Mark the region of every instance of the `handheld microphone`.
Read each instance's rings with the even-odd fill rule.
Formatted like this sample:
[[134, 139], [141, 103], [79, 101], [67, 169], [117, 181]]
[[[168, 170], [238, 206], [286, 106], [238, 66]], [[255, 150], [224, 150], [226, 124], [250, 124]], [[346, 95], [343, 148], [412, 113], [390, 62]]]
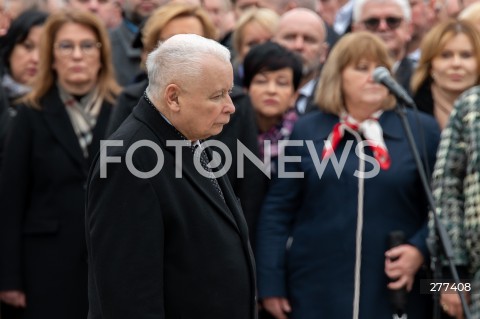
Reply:
[[[407, 318], [406, 315], [407, 297], [408, 293], [406, 287], [399, 288], [401, 289], [390, 290], [390, 300], [393, 307], [394, 313], [393, 318]], [[388, 242], [389, 249], [390, 249], [403, 244], [406, 242], [404, 232], [402, 231], [393, 231], [389, 233]], [[389, 281], [395, 281], [393, 278]]]
[[413, 100], [408, 94], [403, 87], [399, 84], [395, 80], [391, 75], [388, 69], [384, 67], [377, 67], [373, 72], [373, 78], [375, 82], [383, 85], [394, 95], [399, 99], [406, 104], [411, 107], [416, 106]]

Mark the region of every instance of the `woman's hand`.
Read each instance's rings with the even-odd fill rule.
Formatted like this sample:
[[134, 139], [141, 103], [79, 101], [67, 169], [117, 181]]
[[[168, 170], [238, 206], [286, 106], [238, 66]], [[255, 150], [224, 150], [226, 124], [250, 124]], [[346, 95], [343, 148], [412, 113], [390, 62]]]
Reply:
[[409, 292], [411, 290], [414, 282], [414, 278], [416, 273], [423, 263], [424, 259], [422, 253], [415, 247], [409, 244], [405, 244], [394, 247], [385, 253], [386, 258], [385, 261], [385, 272], [389, 278], [394, 280], [396, 280], [388, 284], [388, 288], [393, 290], [403, 288], [401, 287], [406, 287]]
[[265, 309], [272, 315], [277, 319], [288, 319], [286, 313], [289, 313], [291, 310], [290, 304], [286, 298], [278, 297], [271, 297], [263, 299], [262, 304]]
[[[448, 314], [448, 315], [457, 319], [462, 319], [464, 318], [463, 314], [463, 310], [461, 302], [460, 297], [456, 291], [452, 291], [448, 292], [441, 292], [440, 304], [444, 312]], [[465, 292], [468, 304], [469, 297], [469, 293]]]
[[0, 291], [0, 301], [1, 301], [12, 306], [20, 308], [25, 308], [26, 306], [26, 300], [25, 295], [23, 292], [15, 290], [11, 290], [13, 291]]

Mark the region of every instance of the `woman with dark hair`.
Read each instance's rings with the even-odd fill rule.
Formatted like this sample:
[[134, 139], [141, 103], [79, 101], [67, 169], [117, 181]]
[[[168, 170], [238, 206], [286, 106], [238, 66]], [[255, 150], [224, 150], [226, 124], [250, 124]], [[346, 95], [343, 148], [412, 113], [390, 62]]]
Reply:
[[243, 86], [247, 91], [251, 105], [254, 111], [258, 132], [258, 149], [263, 161], [267, 155], [264, 148], [264, 142], [269, 141], [271, 147], [268, 151], [270, 155], [272, 173], [276, 174], [276, 160], [281, 150], [278, 146], [279, 141], [288, 139], [294, 124], [298, 117], [293, 106], [298, 95], [297, 91], [302, 77], [302, 64], [298, 57], [287, 49], [276, 43], [266, 42], [253, 47], [245, 57], [243, 64], [244, 70]]
[[30, 91], [33, 79], [37, 72], [39, 60], [38, 57], [38, 49], [43, 26], [48, 14], [46, 13], [32, 9], [24, 12], [13, 21], [6, 35], [0, 38], [1, 76], [1, 87], [7, 98], [10, 101], [19, 97]]
[[114, 78], [109, 39], [105, 28], [93, 14], [87, 12], [65, 11], [50, 15], [45, 24], [40, 43], [38, 72], [31, 90], [23, 99], [13, 120], [5, 144], [5, 154], [0, 179], [0, 283], [1, 319], [18, 318], [83, 319], [87, 318], [87, 257], [85, 237], [84, 202], [86, 183], [90, 162], [97, 152], [104, 134], [114, 100], [120, 89]]
[[[283, 140], [287, 140], [297, 119], [297, 115], [293, 106], [295, 102], [302, 72], [302, 65], [300, 60], [295, 54], [278, 44], [269, 41], [253, 47], [245, 57], [243, 85], [246, 95], [238, 96], [234, 100], [236, 111], [234, 117], [241, 112], [245, 113], [241, 118], [241, 129], [237, 132], [242, 132], [244, 136], [248, 134], [253, 134], [254, 143], [247, 144], [239, 138], [247, 147], [263, 161], [270, 164], [265, 167], [268, 177], [257, 167], [252, 168], [253, 164], [249, 160], [245, 161], [245, 183], [250, 186], [250, 192], [239, 193], [249, 229], [251, 241], [254, 242], [255, 236], [256, 223], [262, 202], [270, 183], [270, 179], [275, 177], [277, 173], [277, 161], [281, 148], [278, 144]], [[224, 131], [230, 130], [228, 125]]]
[[38, 55], [38, 50], [42, 26], [47, 18], [47, 14], [43, 12], [32, 9], [24, 12], [13, 21], [7, 33], [2, 37], [0, 37], [0, 168], [3, 156], [3, 149], [4, 139], [8, 130], [10, 115], [14, 115], [13, 103], [19, 98], [30, 91], [33, 79], [37, 72], [39, 60]]

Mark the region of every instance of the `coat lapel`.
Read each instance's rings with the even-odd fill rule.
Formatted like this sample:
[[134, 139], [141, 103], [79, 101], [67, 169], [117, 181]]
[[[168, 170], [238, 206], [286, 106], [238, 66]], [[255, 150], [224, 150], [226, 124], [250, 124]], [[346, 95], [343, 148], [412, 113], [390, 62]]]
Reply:
[[70, 157], [86, 175], [88, 172], [88, 165], [84, 158], [83, 154], [69, 117], [62, 102], [61, 101], [57, 90], [56, 88], [52, 90], [42, 99], [41, 104], [44, 108], [42, 113], [48, 127], [54, 136]]

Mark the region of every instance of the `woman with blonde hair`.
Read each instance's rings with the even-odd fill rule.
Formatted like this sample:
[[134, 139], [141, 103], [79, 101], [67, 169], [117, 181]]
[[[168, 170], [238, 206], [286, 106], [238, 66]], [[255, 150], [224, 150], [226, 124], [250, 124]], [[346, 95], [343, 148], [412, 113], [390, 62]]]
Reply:
[[411, 79], [411, 87], [415, 103], [420, 110], [432, 115], [436, 118], [441, 128], [445, 126], [453, 108], [454, 102], [462, 92], [480, 83], [480, 33], [473, 24], [465, 20], [449, 19], [438, 24], [427, 33], [422, 41], [421, 48], [421, 56], [417, 67]]
[[[196, 34], [207, 38], [214, 39], [215, 35], [215, 30], [214, 26], [205, 10], [199, 6], [185, 3], [171, 3], [160, 7], [152, 14], [146, 22], [140, 34], [134, 41], [134, 46], [143, 48], [142, 55], [142, 69], [148, 54], [155, 49], [160, 41], [163, 41], [176, 34]], [[141, 77], [137, 83], [127, 86], [119, 97], [107, 130], [108, 134], [113, 133], [128, 116], [144, 92], [148, 84], [146, 74], [142, 73]]]
[[279, 20], [279, 16], [276, 12], [266, 8], [253, 8], [247, 10], [241, 15], [236, 23], [232, 37], [233, 39], [234, 57], [233, 61], [234, 71], [234, 81], [235, 85], [242, 86], [243, 82], [243, 60], [251, 48], [254, 46], [265, 42], [271, 40], [276, 30]]
[[472, 22], [480, 33], [480, 2], [475, 2], [473, 3], [472, 3], [460, 12], [458, 19], [462, 20], [466, 20]]
[[61, 11], [50, 16], [46, 21], [40, 43], [38, 71], [31, 92], [25, 96], [12, 123], [5, 147], [5, 153], [0, 180], [0, 299], [6, 304], [2, 306], [2, 319], [19, 318], [86, 319], [88, 309], [87, 294], [87, 256], [85, 238], [84, 201], [87, 177], [90, 163], [100, 147], [114, 100], [120, 89], [114, 78], [109, 39], [104, 26], [93, 14], [85, 12]]
[[[428, 206], [412, 153], [399, 117], [393, 110], [397, 102], [385, 87], [373, 80], [373, 71], [380, 66], [391, 69], [392, 63], [388, 50], [383, 41], [372, 33], [361, 31], [344, 35], [333, 48], [323, 68], [315, 99], [320, 110], [298, 119], [290, 137], [292, 144], [283, 151], [289, 160], [268, 192], [258, 221], [256, 258], [259, 299], [275, 318], [391, 318], [394, 313], [401, 316], [389, 301], [389, 290], [405, 288], [408, 292], [408, 304], [404, 310], [409, 318], [429, 318], [429, 295], [420, 295], [419, 280], [422, 266], [428, 259], [426, 243]], [[417, 144], [422, 144], [421, 126], [427, 143], [428, 164], [432, 167], [439, 135], [438, 127], [432, 117], [421, 114], [418, 123], [411, 111], [407, 110], [406, 115]], [[402, 231], [406, 242], [394, 248], [389, 247], [389, 236], [394, 231]]]

